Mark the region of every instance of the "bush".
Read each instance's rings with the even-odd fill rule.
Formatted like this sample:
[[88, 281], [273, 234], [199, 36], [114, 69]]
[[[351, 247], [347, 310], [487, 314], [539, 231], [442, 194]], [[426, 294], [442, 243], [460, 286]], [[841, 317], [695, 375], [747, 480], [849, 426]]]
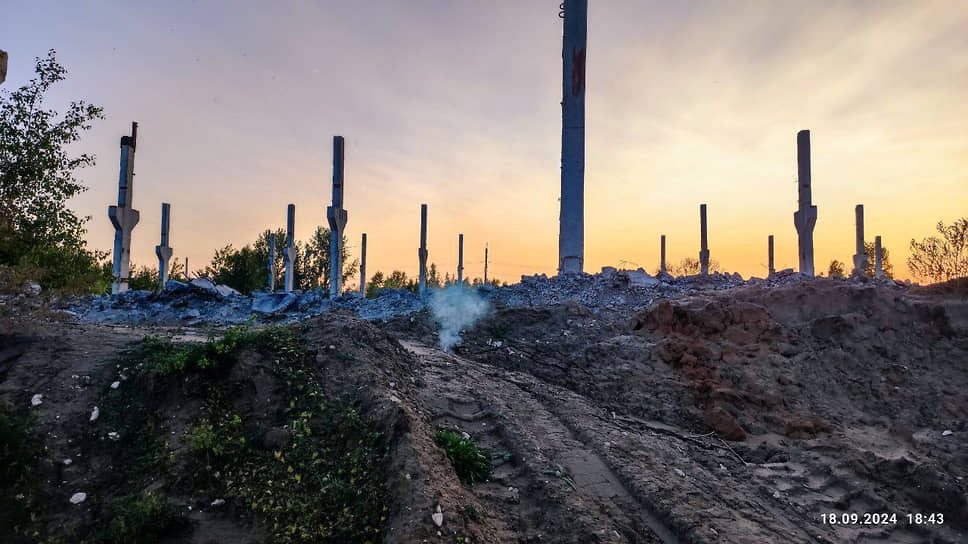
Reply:
[[454, 467], [460, 481], [466, 484], [471, 484], [485, 481], [489, 478], [492, 468], [489, 457], [476, 446], [472, 439], [466, 438], [454, 431], [441, 430], [436, 433], [436, 441], [442, 448]]
[[20, 291], [26, 281], [36, 281], [44, 288], [62, 292], [99, 294], [109, 292], [112, 280], [111, 264], [101, 262], [105, 255], [100, 252], [91, 252], [81, 249], [36, 246], [28, 250], [19, 259], [16, 265], [5, 267], [0, 277], [0, 287], [8, 291]]

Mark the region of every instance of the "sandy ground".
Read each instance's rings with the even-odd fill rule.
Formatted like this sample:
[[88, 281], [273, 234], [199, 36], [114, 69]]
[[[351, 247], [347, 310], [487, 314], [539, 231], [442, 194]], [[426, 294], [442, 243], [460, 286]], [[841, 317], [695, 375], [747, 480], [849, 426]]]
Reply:
[[[370, 323], [347, 313], [330, 313], [300, 325], [317, 356], [320, 375], [331, 395], [357, 395], [367, 417], [384, 431], [392, 446], [386, 477], [393, 505], [385, 532], [385, 542], [902, 542], [968, 542], [968, 358], [968, 301], [963, 290], [910, 290], [840, 282], [817, 281], [775, 288], [750, 286], [661, 300], [645, 310], [595, 309], [572, 303], [526, 308], [501, 307], [463, 334], [464, 342], [450, 354], [439, 349], [435, 324], [426, 312]], [[47, 447], [43, 466], [57, 524], [96, 514], [75, 508], [67, 500], [75, 490], [104, 479], [110, 469], [79, 427], [112, 379], [115, 354], [150, 334], [178, 333], [183, 339], [204, 338], [208, 328], [113, 327], [79, 322], [34, 300], [5, 303], [0, 312], [0, 399], [38, 415], [35, 430]], [[494, 469], [490, 482], [462, 485], [432, 437], [441, 428], [465, 431], [491, 455]], [[194, 542], [256, 542], [259, 526], [227, 513], [192, 512]], [[241, 370], [233, 375], [243, 392], [252, 375]], [[444, 518], [439, 527], [430, 516], [439, 504]], [[43, 394], [41, 406], [29, 407], [34, 394]]]

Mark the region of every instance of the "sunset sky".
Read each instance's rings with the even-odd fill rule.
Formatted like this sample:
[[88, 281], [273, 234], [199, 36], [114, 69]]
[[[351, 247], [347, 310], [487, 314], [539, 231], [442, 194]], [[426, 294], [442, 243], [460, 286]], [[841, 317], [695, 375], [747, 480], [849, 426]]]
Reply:
[[[131, 247], [135, 264], [157, 264], [161, 201], [172, 203], [171, 241], [176, 258], [190, 257], [192, 270], [206, 265], [217, 247], [249, 243], [262, 229], [284, 227], [287, 203], [296, 203], [297, 239], [325, 221], [332, 176], [332, 135], [346, 137], [345, 196], [351, 252], [358, 257], [360, 232], [368, 232], [368, 271], [399, 269], [416, 273], [420, 203], [429, 203], [429, 260], [451, 273], [456, 269], [458, 232], [464, 232], [466, 275], [482, 276], [484, 242], [490, 242], [490, 276], [517, 282], [521, 274], [554, 273], [557, 266], [561, 76], [561, 26], [557, 0], [471, 1], [453, 0], [275, 2], [59, 2], [7, 0], [0, 9], [0, 47], [10, 54], [5, 90], [21, 86], [33, 75], [34, 58], [53, 48], [70, 73], [47, 104], [62, 112], [67, 101], [81, 99], [104, 107], [107, 118], [85, 134], [75, 151], [96, 154], [97, 166], [79, 173], [90, 189], [72, 202], [79, 214], [90, 215], [88, 245], [107, 250], [114, 239], [106, 208], [116, 202], [120, 137], [139, 121], [134, 207], [142, 213]], [[819, 208], [815, 237], [817, 269], [825, 271], [831, 259], [851, 262], [855, 203], [865, 204], [867, 239], [880, 234], [902, 279], [910, 240], [932, 234], [935, 223], [968, 215], [968, 11], [964, 0], [904, 2], [685, 1], [589, 0], [586, 121], [585, 270], [593, 273], [605, 265], [656, 268], [660, 234], [667, 234], [669, 262], [699, 255], [699, 203], [708, 204], [710, 256], [726, 270], [761, 276], [766, 274], [767, 235], [775, 234], [777, 268], [796, 267], [796, 131], [811, 129], [814, 202]]]

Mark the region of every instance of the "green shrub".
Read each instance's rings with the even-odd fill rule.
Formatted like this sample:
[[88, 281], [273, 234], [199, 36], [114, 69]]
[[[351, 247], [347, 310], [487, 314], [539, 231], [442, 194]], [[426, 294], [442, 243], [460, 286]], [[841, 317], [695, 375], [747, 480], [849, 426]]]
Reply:
[[182, 515], [177, 507], [166, 502], [164, 498], [153, 493], [147, 492], [118, 498], [110, 506], [110, 522], [102, 529], [93, 534], [93, 542], [109, 544], [146, 544], [158, 542], [162, 537], [170, 537], [184, 535], [190, 528], [190, 521]]
[[466, 484], [471, 484], [485, 481], [489, 478], [492, 468], [489, 457], [476, 446], [472, 439], [466, 438], [455, 431], [441, 430], [436, 433], [436, 441], [442, 448], [454, 467], [460, 481]]

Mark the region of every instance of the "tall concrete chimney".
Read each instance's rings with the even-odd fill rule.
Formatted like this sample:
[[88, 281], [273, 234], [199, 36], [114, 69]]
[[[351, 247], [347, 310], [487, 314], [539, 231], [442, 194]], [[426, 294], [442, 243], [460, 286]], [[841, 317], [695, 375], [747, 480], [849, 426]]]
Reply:
[[587, 0], [563, 0], [563, 47], [562, 51], [563, 69], [561, 171], [560, 223], [559, 242], [559, 274], [579, 274], [583, 272], [584, 243], [584, 194], [585, 75], [587, 28]]

